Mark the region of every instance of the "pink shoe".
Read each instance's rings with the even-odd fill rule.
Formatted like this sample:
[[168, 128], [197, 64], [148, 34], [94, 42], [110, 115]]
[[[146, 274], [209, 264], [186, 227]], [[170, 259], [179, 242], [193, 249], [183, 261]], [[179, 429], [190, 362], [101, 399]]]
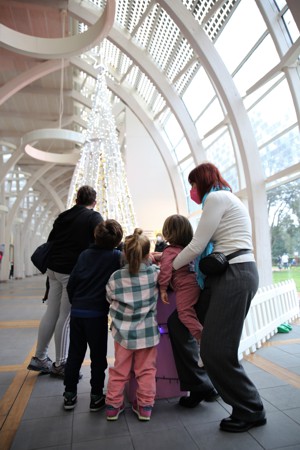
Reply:
[[139, 420], [144, 421], [148, 421], [150, 420], [153, 407], [149, 405], [145, 406], [140, 406], [138, 405], [136, 399], [132, 405], [132, 409], [135, 414], [137, 414]]
[[124, 411], [126, 405], [122, 404], [123, 405], [117, 408], [111, 405], [106, 405], [106, 419], [110, 421], [112, 421], [117, 420], [120, 414]]

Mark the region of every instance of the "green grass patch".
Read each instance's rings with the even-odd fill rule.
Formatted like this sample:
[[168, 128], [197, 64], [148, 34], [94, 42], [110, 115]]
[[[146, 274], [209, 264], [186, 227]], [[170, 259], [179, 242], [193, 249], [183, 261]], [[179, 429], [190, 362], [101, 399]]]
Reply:
[[277, 267], [273, 267], [273, 273], [272, 271], [273, 277], [273, 283], [277, 283], [291, 279], [295, 281], [297, 292], [300, 292], [300, 268], [299, 266], [297, 267], [292, 267], [288, 269], [282, 269], [280, 271]]

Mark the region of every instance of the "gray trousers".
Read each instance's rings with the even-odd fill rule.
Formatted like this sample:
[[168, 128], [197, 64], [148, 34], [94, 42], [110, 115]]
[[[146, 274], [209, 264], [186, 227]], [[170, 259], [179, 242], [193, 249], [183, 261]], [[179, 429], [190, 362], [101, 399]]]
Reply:
[[[201, 293], [196, 307], [198, 318], [204, 326], [200, 347], [201, 357], [208, 375], [210, 379], [224, 401], [232, 407], [232, 415], [236, 418], [247, 421], [259, 420], [265, 416], [264, 408], [257, 389], [246, 374], [238, 359], [238, 349], [245, 318], [249, 310], [251, 302], [258, 288], [258, 274], [255, 262], [230, 264], [228, 269], [222, 275], [206, 277], [204, 289]], [[169, 320], [171, 340], [177, 369], [180, 381], [182, 380], [184, 389], [203, 391], [203, 377], [201, 377], [195, 356], [195, 344], [193, 345], [189, 333], [184, 333], [180, 327], [176, 327], [174, 317], [170, 316]]]
[[48, 356], [48, 347], [53, 335], [55, 339], [55, 350], [56, 354], [55, 359], [56, 365], [60, 365], [66, 362], [68, 354], [69, 342], [69, 331], [70, 313], [71, 305], [69, 301], [68, 294], [66, 289], [70, 275], [68, 274], [61, 274], [48, 269], [47, 274], [50, 286], [47, 303], [47, 309], [40, 323], [38, 334], [37, 346], [35, 356], [42, 360]]

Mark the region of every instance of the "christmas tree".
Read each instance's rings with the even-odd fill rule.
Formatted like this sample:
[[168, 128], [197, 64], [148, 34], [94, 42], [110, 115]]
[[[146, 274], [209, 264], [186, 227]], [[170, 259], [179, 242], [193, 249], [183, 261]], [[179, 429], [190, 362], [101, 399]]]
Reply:
[[115, 219], [122, 225], [124, 232], [124, 236], [133, 233], [136, 223], [132, 199], [129, 190], [125, 168], [120, 149], [115, 122], [109, 98], [109, 93], [106, 82], [104, 68], [100, 67], [97, 79], [95, 93], [92, 104], [92, 109], [88, 119], [88, 125], [85, 143], [81, 151], [79, 160], [75, 169], [69, 192], [68, 205], [70, 207], [75, 204], [76, 193], [80, 186], [85, 185], [90, 185], [97, 191], [97, 201], [95, 209], [100, 212], [104, 219]]

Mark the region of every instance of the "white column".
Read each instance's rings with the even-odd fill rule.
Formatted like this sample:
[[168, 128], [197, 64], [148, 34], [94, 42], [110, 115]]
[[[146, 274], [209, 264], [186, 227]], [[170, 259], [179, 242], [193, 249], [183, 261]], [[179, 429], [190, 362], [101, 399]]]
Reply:
[[11, 243], [6, 241], [6, 232], [5, 234], [6, 226], [6, 219], [8, 211], [8, 210], [7, 206], [3, 205], [0, 204], [0, 244], [4, 244], [4, 253], [2, 261], [0, 267], [0, 281], [6, 281], [8, 278], [10, 266], [9, 255], [9, 245]]
[[19, 279], [24, 278], [24, 255], [21, 250], [21, 229], [23, 222], [21, 219], [15, 219], [13, 228], [14, 232], [14, 277], [15, 279]]

